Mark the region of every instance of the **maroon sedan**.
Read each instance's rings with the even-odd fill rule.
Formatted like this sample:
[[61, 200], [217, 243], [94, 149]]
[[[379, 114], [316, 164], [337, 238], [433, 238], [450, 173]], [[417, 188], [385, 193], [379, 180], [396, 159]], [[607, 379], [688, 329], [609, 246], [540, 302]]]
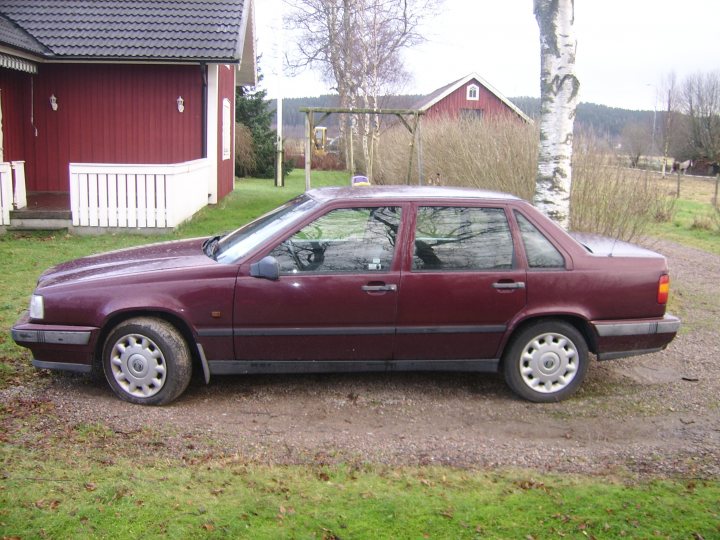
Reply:
[[590, 235], [569, 235], [523, 200], [501, 193], [449, 188], [372, 187], [311, 190], [228, 235], [163, 243], [82, 258], [54, 267], [41, 275], [27, 314], [11, 330], [15, 342], [32, 350], [36, 368], [89, 372], [101, 368], [115, 394], [132, 403], [155, 405], [170, 403], [186, 389], [195, 365], [208, 382], [211, 375], [291, 372], [441, 370], [448, 371], [503, 372], [510, 387], [522, 397], [539, 403], [567, 398], [579, 387], [587, 371], [589, 351], [602, 360], [660, 351], [673, 340], [681, 321], [665, 313], [669, 286], [666, 258], [634, 245]]

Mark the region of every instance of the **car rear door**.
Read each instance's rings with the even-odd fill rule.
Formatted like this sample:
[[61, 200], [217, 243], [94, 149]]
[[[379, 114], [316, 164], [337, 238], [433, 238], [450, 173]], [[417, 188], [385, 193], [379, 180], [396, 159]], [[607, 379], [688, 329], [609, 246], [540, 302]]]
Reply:
[[401, 219], [404, 210], [398, 206], [359, 206], [332, 209], [257, 256], [269, 255], [278, 260], [281, 276], [275, 281], [242, 275], [237, 280], [234, 314], [234, 342], [236, 359], [243, 361], [313, 361], [388, 360], [392, 358], [400, 276], [397, 249]]
[[498, 354], [499, 346], [511, 320], [526, 304], [526, 269], [518, 267], [515, 255], [516, 249], [505, 209], [501, 206], [493, 207], [439, 205], [432, 206], [419, 204], [413, 226], [414, 230], [400, 285], [395, 359], [405, 360], [495, 359]]

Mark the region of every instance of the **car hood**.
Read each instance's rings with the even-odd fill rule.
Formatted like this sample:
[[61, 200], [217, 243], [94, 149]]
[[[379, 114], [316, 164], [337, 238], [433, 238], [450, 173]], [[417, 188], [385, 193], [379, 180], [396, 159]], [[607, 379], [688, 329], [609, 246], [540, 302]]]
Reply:
[[166, 242], [139, 247], [123, 249], [76, 259], [48, 269], [38, 280], [38, 286], [47, 286], [74, 281], [82, 281], [175, 269], [219, 264], [204, 254], [202, 247], [206, 238], [195, 238], [195, 239]]
[[615, 257], [636, 257], [659, 258], [664, 258], [662, 255], [648, 249], [623, 241], [595, 234], [573, 232], [569, 234], [578, 242], [587, 248], [593, 255]]

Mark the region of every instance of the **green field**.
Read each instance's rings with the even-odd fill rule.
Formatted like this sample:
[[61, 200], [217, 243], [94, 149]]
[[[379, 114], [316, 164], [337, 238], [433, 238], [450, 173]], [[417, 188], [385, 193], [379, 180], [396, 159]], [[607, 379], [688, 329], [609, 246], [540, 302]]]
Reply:
[[[522, 470], [469, 470], [446, 467], [414, 467], [392, 468], [376, 463], [321, 464], [282, 466], [246, 462], [241, 456], [165, 446], [162, 433], [148, 429], [136, 434], [120, 434], [99, 423], [62, 424], [52, 402], [19, 396], [0, 404], [0, 538], [413, 538], [518, 538], [522, 539], [569, 538], [720, 538], [720, 483], [717, 479], [647, 478], [620, 471], [604, 476], [555, 475]], [[12, 343], [8, 329], [24, 309], [38, 275], [48, 266], [83, 255], [160, 240], [208, 235], [230, 230], [303, 191], [303, 171], [293, 172], [286, 188], [274, 188], [270, 180], [240, 180], [234, 192], [217, 206], [205, 209], [176, 232], [161, 236], [115, 235], [84, 237], [64, 234], [7, 234], [0, 237], [0, 386], [9, 396], [15, 387], [43, 385], [45, 376], [29, 367], [29, 354]], [[713, 211], [703, 182], [694, 191], [688, 181], [671, 223], [658, 224], [653, 233], [720, 254], [720, 235], [717, 229], [698, 227], [702, 213]], [[313, 186], [349, 183], [347, 173], [314, 173]]]

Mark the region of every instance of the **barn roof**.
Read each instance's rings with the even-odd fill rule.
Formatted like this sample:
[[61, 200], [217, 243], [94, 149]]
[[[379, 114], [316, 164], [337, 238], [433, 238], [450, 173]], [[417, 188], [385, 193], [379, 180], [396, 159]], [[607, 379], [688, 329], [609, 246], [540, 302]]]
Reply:
[[225, 63], [239, 63], [245, 54], [254, 54], [252, 0], [3, 0], [0, 4], [0, 45], [5, 44], [51, 60], [140, 60], [209, 61]]
[[436, 90], [418, 102], [413, 108], [426, 111], [443, 99], [468, 83], [473, 80], [484, 87], [528, 123], [532, 123], [532, 121], [526, 114], [482, 77], [476, 73], [470, 73], [464, 77], [453, 82]]

